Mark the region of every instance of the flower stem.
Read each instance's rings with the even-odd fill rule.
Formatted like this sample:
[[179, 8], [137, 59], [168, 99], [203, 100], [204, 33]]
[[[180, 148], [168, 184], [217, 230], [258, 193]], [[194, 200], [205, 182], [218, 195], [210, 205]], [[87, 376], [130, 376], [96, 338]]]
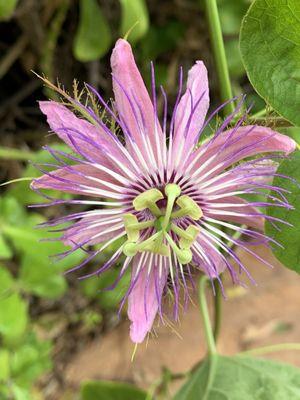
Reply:
[[213, 330], [214, 338], [215, 342], [217, 342], [219, 336], [221, 325], [222, 305], [222, 293], [220, 285], [216, 284], [216, 293], [214, 297], [214, 326]]
[[0, 147], [0, 159], [18, 160], [23, 161], [33, 160], [35, 158], [35, 154], [29, 151], [21, 150], [14, 148], [4, 147]]
[[267, 112], [266, 108], [265, 108], [261, 110], [251, 116], [251, 118], [256, 119], [261, 118], [266, 116]]
[[[221, 101], [225, 102], [233, 97], [229, 74], [222, 32], [218, 10], [217, 5], [217, 0], [205, 0], [208, 21], [210, 32], [211, 42], [213, 50], [219, 80]], [[233, 102], [231, 102], [224, 107], [224, 114], [228, 115], [233, 112], [235, 107]]]
[[199, 285], [199, 302], [202, 316], [204, 325], [204, 329], [207, 342], [208, 349], [209, 355], [213, 355], [217, 353], [214, 337], [211, 325], [208, 309], [205, 293], [206, 287], [209, 280], [209, 278], [205, 275], [200, 278]]
[[238, 353], [239, 356], [244, 356], [248, 355], [252, 356], [261, 355], [265, 354], [279, 351], [292, 350], [299, 350], [300, 352], [300, 343], [281, 343], [283, 344], [278, 344], [261, 347]]

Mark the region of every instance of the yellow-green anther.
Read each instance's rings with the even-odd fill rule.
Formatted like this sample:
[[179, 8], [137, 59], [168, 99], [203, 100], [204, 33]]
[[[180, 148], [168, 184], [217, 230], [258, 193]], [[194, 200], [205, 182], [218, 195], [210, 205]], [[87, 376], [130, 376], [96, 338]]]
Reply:
[[180, 248], [185, 249], [189, 249], [192, 245], [196, 239], [198, 234], [199, 234], [200, 230], [199, 228], [193, 225], [191, 225], [186, 229], [185, 233], [190, 237], [184, 237], [182, 236], [179, 241], [179, 244]]
[[148, 208], [152, 213], [155, 216], [161, 216], [161, 212], [157, 205], [156, 204], [157, 201], [163, 199], [164, 197], [162, 193], [157, 189], [153, 188], [148, 190], [143, 193], [139, 194], [133, 201], [133, 205], [136, 211], [140, 211]]
[[137, 254], [137, 252], [142, 251], [143, 251], [154, 241], [161, 235], [162, 235], [162, 232], [161, 231], [154, 234], [154, 235], [144, 241], [143, 241], [139, 243], [129, 242], [131, 241], [126, 242], [123, 247], [123, 251], [126, 256], [133, 256]]
[[167, 184], [165, 188], [165, 193], [167, 197], [167, 205], [163, 222], [162, 223], [162, 229], [165, 230], [168, 226], [172, 211], [176, 198], [180, 195], [181, 191], [180, 187], [178, 185], [174, 184]]
[[149, 221], [139, 222], [138, 222], [130, 226], [133, 229], [142, 230], [147, 228], [152, 227], [154, 226], [154, 222], [156, 221], [153, 220], [147, 220]]
[[188, 240], [193, 240], [192, 236], [185, 230], [177, 226], [176, 224], [172, 223], [171, 226], [171, 230], [175, 233], [181, 238], [184, 238]]
[[138, 221], [135, 215], [131, 214], [127, 214], [123, 216], [123, 218], [125, 229], [129, 242], [136, 242], [139, 238], [139, 230], [132, 227], [134, 225], [138, 223]]
[[178, 248], [178, 247], [169, 234], [166, 233], [165, 236], [170, 245], [172, 249], [176, 255], [179, 262], [184, 265], [190, 263], [192, 259], [192, 253], [190, 249], [182, 249]]
[[171, 215], [172, 218], [178, 218], [184, 216], [188, 216], [194, 220], [199, 220], [202, 216], [203, 214], [201, 209], [198, 205], [192, 198], [187, 195], [183, 195], [177, 199], [176, 203], [180, 208], [180, 210], [173, 212]]
[[124, 224], [127, 236], [128, 236], [128, 240], [131, 242], [136, 242], [139, 238], [139, 231], [154, 226], [154, 220], [151, 220], [142, 222], [138, 222], [137, 218], [135, 215], [131, 214], [127, 214], [123, 216], [123, 218]]

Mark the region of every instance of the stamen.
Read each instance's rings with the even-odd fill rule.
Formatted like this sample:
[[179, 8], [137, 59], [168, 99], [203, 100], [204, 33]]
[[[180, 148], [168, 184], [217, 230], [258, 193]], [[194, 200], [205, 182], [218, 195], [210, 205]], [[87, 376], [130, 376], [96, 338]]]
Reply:
[[191, 225], [185, 230], [182, 229], [173, 223], [171, 225], [171, 230], [179, 236], [180, 238], [179, 244], [182, 249], [187, 249], [191, 247], [200, 231], [201, 230], [197, 227], [193, 225]]
[[151, 243], [156, 240], [158, 237], [162, 235], [162, 231], [156, 233], [149, 238], [144, 241], [139, 243], [129, 242], [129, 241], [124, 244], [123, 249], [124, 254], [128, 256], [133, 256], [137, 254], [137, 252], [145, 250], [149, 244], [153, 244]]
[[176, 211], [171, 214], [171, 218], [177, 218], [185, 216], [188, 216], [194, 220], [199, 220], [202, 216], [203, 214], [201, 209], [195, 201], [190, 197], [186, 195], [182, 195], [184, 196], [179, 197], [176, 203], [180, 208], [180, 210]]
[[189, 237], [184, 237], [180, 238], [179, 243], [180, 248], [185, 249], [189, 249], [195, 241], [201, 229], [193, 225], [189, 225], [185, 232]]
[[138, 222], [137, 218], [135, 215], [131, 214], [127, 214], [123, 216], [123, 218], [124, 224], [127, 236], [128, 236], [128, 240], [131, 242], [136, 242], [139, 238], [140, 237], [139, 232], [140, 230], [148, 228], [154, 226], [154, 220], [151, 220], [143, 222]]
[[190, 263], [192, 259], [192, 253], [190, 249], [180, 249], [168, 233], [166, 233], [165, 236], [170, 245], [172, 249], [176, 255], [179, 262], [184, 265]]
[[164, 197], [162, 193], [157, 189], [153, 188], [148, 190], [143, 193], [139, 194], [133, 201], [133, 205], [136, 211], [141, 211], [148, 208], [151, 212], [154, 215], [158, 217], [162, 215], [161, 211], [156, 204], [157, 201], [163, 199]]

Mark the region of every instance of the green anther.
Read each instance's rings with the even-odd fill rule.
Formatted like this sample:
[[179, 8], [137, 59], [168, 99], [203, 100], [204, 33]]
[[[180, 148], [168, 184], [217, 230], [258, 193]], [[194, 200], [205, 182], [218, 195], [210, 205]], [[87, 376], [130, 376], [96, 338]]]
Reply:
[[139, 194], [133, 201], [133, 205], [136, 211], [140, 211], [148, 208], [152, 213], [153, 215], [158, 217], [161, 216], [161, 212], [157, 205], [156, 204], [157, 201], [163, 199], [164, 197], [162, 193], [157, 189], [153, 188], [148, 190], [143, 193]]
[[131, 228], [141, 230], [151, 227], [153, 227], [155, 222], [154, 220], [146, 220], [148, 221], [140, 222], [136, 223], [131, 226]]
[[180, 195], [181, 191], [180, 187], [178, 185], [174, 184], [167, 184], [165, 188], [165, 193], [167, 197], [167, 205], [165, 214], [164, 219], [162, 223], [162, 229], [165, 230], [168, 226], [172, 211], [176, 198]]
[[154, 241], [161, 235], [162, 235], [162, 232], [157, 232], [152, 236], [144, 241], [140, 242], [141, 243], [136, 243], [128, 241], [124, 244], [123, 249], [123, 253], [127, 256], [133, 256], [137, 254], [137, 252], [142, 251], [143, 251]]
[[179, 245], [181, 249], [189, 249], [192, 245], [196, 239], [198, 234], [199, 234], [200, 230], [199, 228], [193, 225], [191, 225], [186, 229], [185, 233], [189, 236], [189, 238], [185, 237], [181, 237], [179, 241]]
[[136, 242], [139, 238], [139, 231], [154, 226], [154, 220], [151, 220], [142, 222], [138, 222], [137, 217], [132, 214], [127, 214], [123, 216], [123, 218], [124, 224], [127, 235], [130, 242]]
[[180, 210], [176, 211], [171, 214], [171, 218], [178, 218], [184, 216], [188, 216], [194, 220], [199, 220], [202, 216], [203, 214], [201, 209], [198, 205], [192, 198], [187, 195], [183, 195], [177, 199], [176, 203], [180, 208]]
[[127, 214], [123, 216], [123, 218], [125, 229], [129, 242], [136, 242], [139, 238], [139, 230], [132, 227], [138, 223], [137, 217], [132, 214]]
[[184, 265], [190, 263], [192, 259], [192, 253], [190, 249], [182, 249], [178, 248], [178, 247], [169, 234], [166, 233], [165, 236], [170, 245], [172, 249], [176, 255], [179, 262]]

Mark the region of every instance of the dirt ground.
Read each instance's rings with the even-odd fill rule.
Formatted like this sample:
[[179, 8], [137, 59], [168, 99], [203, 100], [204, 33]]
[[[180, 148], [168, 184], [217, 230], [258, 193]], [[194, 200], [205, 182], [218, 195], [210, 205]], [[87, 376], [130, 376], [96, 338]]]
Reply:
[[[190, 305], [187, 312], [181, 316], [181, 321], [176, 327], [176, 332], [165, 326], [161, 326], [156, 329], [157, 336], [151, 335], [147, 343], [139, 346], [133, 362], [131, 360], [133, 346], [129, 338], [129, 323], [126, 321], [105, 335], [89, 344], [73, 357], [66, 369], [66, 379], [70, 388], [78, 388], [78, 384], [84, 380], [95, 379], [101, 379], [120, 380], [134, 383], [146, 389], [160, 376], [163, 366], [175, 373], [186, 371], [204, 356], [206, 349], [199, 311], [196, 306]], [[297, 275], [281, 266], [272, 256], [270, 252], [259, 248], [258, 253], [272, 263], [276, 267], [272, 270], [257, 261], [246, 253], [242, 253], [243, 260], [257, 282], [258, 286], [249, 285], [248, 289], [233, 287], [227, 276], [225, 280], [226, 291], [228, 298], [223, 303], [223, 312], [221, 333], [217, 348], [221, 354], [228, 355], [262, 346], [286, 342], [300, 342], [300, 313], [299, 309], [300, 297], [300, 283]], [[265, 355], [265, 357], [290, 363], [300, 367], [300, 352], [294, 351], [282, 351]]]

